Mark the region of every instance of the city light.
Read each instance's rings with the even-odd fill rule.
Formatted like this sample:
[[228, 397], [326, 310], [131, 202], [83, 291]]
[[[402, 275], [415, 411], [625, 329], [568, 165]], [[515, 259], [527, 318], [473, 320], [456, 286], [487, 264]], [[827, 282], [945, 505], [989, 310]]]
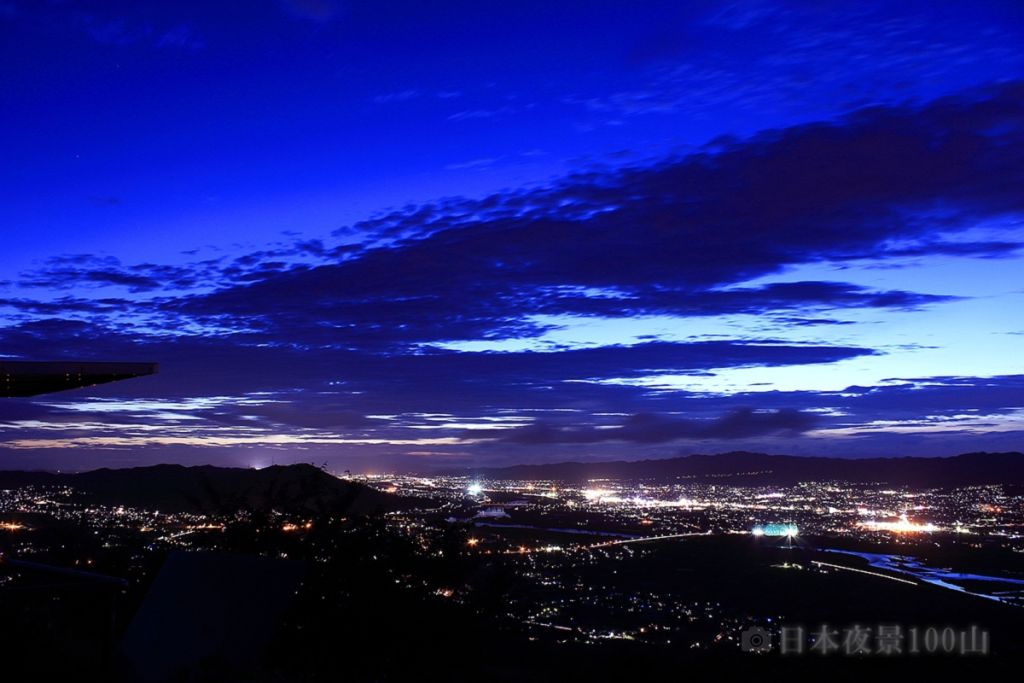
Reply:
[[792, 538], [798, 535], [798, 527], [794, 524], [778, 524], [774, 523], [770, 524], [755, 526], [750, 533], [755, 536], [782, 537]]
[[619, 496], [613, 491], [609, 489], [599, 488], [587, 488], [582, 491], [583, 497], [589, 502], [612, 503], [621, 503], [624, 499]]
[[898, 521], [883, 521], [871, 520], [862, 522], [860, 526], [873, 531], [887, 531], [895, 533], [932, 533], [940, 530], [939, 527], [931, 523], [923, 523], [913, 522], [908, 519], [906, 515], [901, 515]]
[[[641, 590], [621, 591], [615, 581], [587, 583], [580, 576], [612, 576], [645, 558], [670, 557], [674, 547], [690, 546], [696, 558], [720, 552], [768, 553], [780, 545], [794, 547], [800, 534], [813, 536], [815, 547], [781, 562], [776, 558], [764, 569], [825, 580], [835, 572], [912, 587], [927, 582], [959, 591], [959, 581], [974, 574], [945, 574], [915, 549], [914, 544], [933, 545], [926, 532], [948, 530], [941, 543], [968, 547], [984, 541], [1021, 549], [1019, 501], [997, 487], [975, 487], [933, 492], [908, 507], [908, 489], [846, 488], [811, 482], [790, 486], [766, 485], [756, 487], [674, 480], [594, 479], [588, 484], [542, 480], [481, 479], [464, 475], [438, 475], [428, 482], [418, 476], [387, 473], [370, 480], [360, 474], [352, 478], [381, 492], [393, 487], [416, 500], [415, 507], [386, 514], [382, 529], [336, 518], [346, 533], [405, 538], [424, 566], [456, 556], [469, 567], [476, 563], [490, 563], [519, 575], [524, 587], [506, 612], [527, 627], [532, 637], [544, 638], [534, 629], [588, 644], [612, 638], [662, 643], [681, 636], [695, 619], [720, 634], [735, 631], [738, 618], [724, 605], [683, 600], [668, 590], [655, 595]], [[30, 529], [12, 514], [46, 514], [77, 525], [85, 517], [110, 543], [129, 537], [159, 547], [189, 550], [232, 549], [233, 538], [250, 523], [244, 515], [169, 513], [136, 508], [120, 502], [105, 506], [92, 501], [78, 503], [73, 487], [0, 491], [0, 532]], [[262, 528], [252, 530], [282, 558], [329, 562], [345, 550], [344, 534], [331, 538], [331, 524], [299, 513], [274, 513]], [[476, 605], [476, 592], [463, 584], [441, 583], [402, 571], [393, 574], [395, 584], [467, 607]], [[645, 623], [634, 628], [610, 618], [606, 624], [567, 624], [568, 613], [596, 605], [645, 614]], [[1016, 605], [1024, 595], [1013, 576], [993, 573], [977, 592], [979, 596]], [[868, 568], [833, 560], [824, 554], [870, 557]], [[726, 635], [696, 649], [713, 648], [730, 641]], [[450, 552], [451, 533], [458, 533], [460, 551]], [[905, 546], [896, 554], [880, 545], [895, 542]], [[387, 558], [373, 553], [373, 561], [386, 568]], [[555, 488], [563, 494], [556, 499], [542, 497]], [[46, 539], [32, 539], [44, 551]], [[313, 537], [312, 527], [329, 530]], [[843, 539], [832, 548], [830, 539]]]

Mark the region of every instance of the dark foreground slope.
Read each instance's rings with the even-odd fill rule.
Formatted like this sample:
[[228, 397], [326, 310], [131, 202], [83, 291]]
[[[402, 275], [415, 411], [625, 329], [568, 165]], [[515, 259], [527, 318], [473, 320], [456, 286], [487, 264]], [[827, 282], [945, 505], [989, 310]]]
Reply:
[[414, 500], [377, 491], [361, 484], [339, 479], [311, 465], [297, 464], [260, 469], [226, 468], [210, 466], [157, 465], [148, 467], [123, 469], [101, 469], [82, 473], [0, 472], [0, 489], [31, 485], [67, 485], [98, 504], [121, 505], [174, 512], [189, 512], [211, 514], [228, 514], [238, 510], [257, 511], [272, 510], [329, 514], [364, 514], [405, 508], [415, 504]]
[[792, 484], [804, 481], [839, 481], [853, 483], [880, 483], [926, 487], [946, 487], [991, 484], [1024, 484], [1024, 453], [973, 453], [950, 457], [914, 457], [855, 459], [774, 455], [744, 452], [733, 452], [716, 455], [694, 455], [669, 459], [594, 463], [571, 462], [540, 465], [522, 465], [504, 468], [475, 470], [473, 474], [494, 479], [539, 479], [577, 481], [599, 478], [672, 480], [680, 478], [711, 482], [742, 484]]

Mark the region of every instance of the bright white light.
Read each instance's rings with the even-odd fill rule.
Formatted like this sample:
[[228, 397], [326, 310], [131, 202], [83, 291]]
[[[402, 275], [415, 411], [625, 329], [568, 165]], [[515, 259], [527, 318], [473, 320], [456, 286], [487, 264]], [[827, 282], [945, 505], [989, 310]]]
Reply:
[[880, 521], [872, 520], [861, 523], [861, 526], [874, 531], [888, 531], [896, 533], [928, 533], [939, 531], [939, 527], [933, 524], [925, 522], [926, 523], [911, 522], [906, 515], [901, 515], [898, 521]]
[[588, 502], [607, 503], [621, 503], [626, 501], [613, 491], [609, 489], [595, 488], [589, 488], [582, 491], [584, 497]]
[[483, 488], [480, 483], [474, 482], [467, 487], [467, 491], [471, 496], [475, 496], [479, 495], [483, 492]]

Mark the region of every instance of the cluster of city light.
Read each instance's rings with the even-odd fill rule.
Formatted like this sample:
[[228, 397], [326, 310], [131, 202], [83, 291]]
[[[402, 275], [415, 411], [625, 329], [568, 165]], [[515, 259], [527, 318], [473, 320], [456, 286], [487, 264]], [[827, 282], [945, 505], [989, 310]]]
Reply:
[[629, 499], [628, 502], [637, 506], [642, 507], [671, 508], [703, 509], [707, 506], [700, 502], [686, 498], [681, 498], [677, 500], [665, 500], [637, 497]]
[[792, 538], [798, 535], [798, 527], [794, 524], [768, 524], [755, 526], [750, 533], [755, 536], [782, 537]]
[[[516, 521], [530, 527], [531, 518], [522, 518], [524, 513], [550, 517], [553, 525], [559, 512], [606, 513], [603, 523], [619, 523], [661, 533], [699, 528], [707, 524], [736, 533], [782, 538], [797, 536], [790, 530], [765, 530], [769, 522], [752, 520], [787, 520], [785, 524], [800, 524], [799, 534], [885, 534], [912, 536], [944, 531], [964, 535], [997, 535], [1019, 540], [1019, 522], [999, 487], [938, 494], [895, 489], [865, 490], [806, 483], [793, 487], [738, 488], [726, 485], [710, 486], [694, 482], [649, 484], [609, 478], [592, 479], [581, 485], [553, 480], [487, 479], [462, 475], [428, 477], [385, 474], [354, 476], [379, 490], [420, 497], [472, 504], [474, 509], [465, 508], [465, 520], [475, 519], [483, 526], [495, 526], [494, 522]], [[29, 499], [39, 499], [43, 492], [35, 491], [11, 499], [9, 510], [20, 511], [31, 508]], [[147, 528], [156, 526], [148, 518], [140, 520]], [[706, 517], [687, 514], [704, 511], [712, 513]], [[557, 506], [548, 505], [544, 498], [559, 501]], [[98, 513], [118, 515], [117, 510]]]
[[622, 498], [618, 496], [612, 491], [608, 489], [594, 488], [583, 489], [582, 493], [585, 499], [592, 502], [622, 502]]
[[625, 497], [610, 489], [600, 488], [588, 488], [581, 491], [585, 501], [592, 503], [631, 505], [639, 507], [704, 509], [708, 506], [704, 503], [683, 497], [676, 500], [651, 498], [640, 496]]
[[870, 520], [860, 523], [861, 527], [874, 531], [886, 531], [896, 533], [932, 533], [940, 530], [940, 528], [934, 524], [925, 522], [923, 523], [910, 521], [906, 515], [901, 515], [899, 519], [895, 521], [886, 521]]
[[27, 528], [23, 524], [15, 522], [4, 522], [0, 524], [0, 529], [7, 531], [16, 531], [21, 530]]

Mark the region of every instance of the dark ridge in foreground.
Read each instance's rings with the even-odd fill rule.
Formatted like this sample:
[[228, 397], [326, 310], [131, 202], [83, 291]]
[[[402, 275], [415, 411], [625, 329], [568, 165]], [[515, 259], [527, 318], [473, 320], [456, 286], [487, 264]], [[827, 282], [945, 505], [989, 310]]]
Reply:
[[881, 483], [927, 487], [944, 487], [995, 484], [1024, 484], [1024, 452], [971, 453], [950, 457], [916, 457], [853, 459], [775, 455], [745, 452], [731, 452], [715, 455], [694, 455], [667, 459], [594, 463], [570, 462], [472, 470], [472, 474], [491, 479], [538, 479], [572, 481], [606, 478], [623, 479], [670, 479], [685, 478], [707, 483], [764, 484], [789, 485], [806, 481], [839, 481], [851, 483]]
[[101, 469], [82, 473], [0, 472], [0, 489], [31, 485], [68, 485], [98, 504], [121, 505], [174, 512], [190, 512], [206, 514], [228, 514], [241, 510], [258, 512], [269, 511], [354, 515], [408, 508], [415, 505], [415, 500], [381, 492], [361, 484], [339, 479], [311, 465], [299, 464], [253, 469], [161, 464], [147, 467], [123, 469]]

